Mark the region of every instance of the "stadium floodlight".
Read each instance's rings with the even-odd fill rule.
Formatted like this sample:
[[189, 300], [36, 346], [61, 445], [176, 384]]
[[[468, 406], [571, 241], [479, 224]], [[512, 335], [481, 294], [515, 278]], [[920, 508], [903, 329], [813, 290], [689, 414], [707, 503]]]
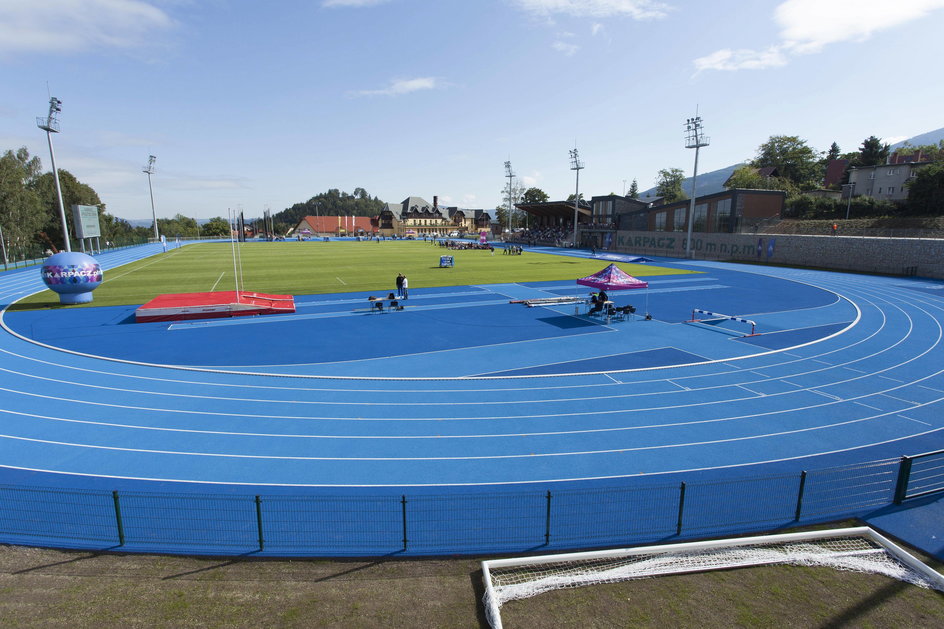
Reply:
[[147, 166], [144, 167], [142, 172], [146, 173], [148, 177], [149, 189], [152, 212], [154, 237], [158, 241], [160, 237], [159, 234], [153, 195], [153, 190], [151, 182], [151, 175], [155, 172], [154, 165], [157, 158], [153, 155], [149, 155]]
[[63, 239], [65, 251], [71, 251], [71, 246], [58, 173], [53, 146], [52, 133], [60, 133], [59, 122], [57, 117], [61, 110], [62, 101], [55, 97], [50, 97], [49, 111], [46, 117], [37, 117], [36, 123], [39, 128], [47, 132], [47, 138], [50, 152], [51, 162], [57, 196], [59, 211], [63, 232]]
[[573, 241], [572, 245], [573, 249], [577, 247], [577, 231], [578, 217], [579, 195], [579, 171], [584, 168], [584, 164], [579, 158], [578, 150], [575, 145], [575, 148], [569, 151], [571, 162], [571, 170], [576, 171], [576, 185], [574, 203]]
[[511, 233], [512, 224], [511, 219], [513, 211], [513, 193], [512, 191], [514, 174], [510, 161], [505, 161], [504, 163], [506, 175], [505, 175], [508, 179], [508, 207], [507, 226], [509, 234]]
[[686, 148], [695, 148], [695, 154], [694, 168], [692, 182], [692, 189], [687, 228], [686, 251], [686, 257], [692, 258], [692, 241], [693, 225], [696, 195], [696, 184], [698, 168], [699, 148], [709, 145], [709, 138], [703, 134], [702, 121], [696, 110], [696, 117], [687, 119], [686, 124]]

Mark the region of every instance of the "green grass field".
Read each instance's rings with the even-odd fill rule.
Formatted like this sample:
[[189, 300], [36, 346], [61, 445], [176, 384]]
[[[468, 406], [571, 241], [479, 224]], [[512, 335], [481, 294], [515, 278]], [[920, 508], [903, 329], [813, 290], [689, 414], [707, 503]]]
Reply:
[[[609, 262], [528, 252], [522, 255], [504, 255], [497, 248], [493, 256], [485, 250], [453, 251], [421, 241], [348, 242], [297, 242], [281, 243], [253, 242], [239, 244], [235, 264], [231, 243], [209, 243], [189, 245], [105, 272], [105, 282], [95, 291], [92, 306], [130, 305], [144, 303], [160, 294], [235, 290], [234, 265], [242, 270], [241, 290], [294, 295], [353, 292], [371, 292], [381, 295], [394, 290], [396, 274], [403, 273], [408, 277], [410, 290], [443, 286], [545, 281], [573, 281], [601, 270]], [[643, 277], [687, 272], [658, 266], [620, 263], [620, 268], [631, 275]], [[47, 290], [20, 302], [19, 308], [58, 306], [58, 296]], [[454, 255], [455, 267], [439, 268], [440, 255]]]

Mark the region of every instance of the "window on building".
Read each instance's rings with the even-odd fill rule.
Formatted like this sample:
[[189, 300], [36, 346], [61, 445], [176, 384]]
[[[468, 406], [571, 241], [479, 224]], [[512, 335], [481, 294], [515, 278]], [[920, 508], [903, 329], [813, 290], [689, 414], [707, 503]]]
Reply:
[[673, 227], [674, 231], [684, 231], [686, 228], [686, 208], [682, 207], [683, 208], [675, 208], [673, 215]]
[[900, 171], [900, 169], [896, 168], [892, 169], [888, 169], [887, 174], [889, 176], [898, 175]]
[[707, 216], [708, 204], [700, 204], [695, 206], [693, 217], [693, 231], [699, 232], [703, 232], [707, 231]]
[[895, 192], [895, 188], [894, 186], [890, 186], [888, 189], [888, 194], [894, 194]]
[[720, 200], [716, 203], [714, 219], [714, 232], [728, 232], [730, 228], [731, 202], [730, 198]]
[[663, 211], [655, 214], [654, 221], [654, 231], [665, 231], [666, 223], [667, 212]]

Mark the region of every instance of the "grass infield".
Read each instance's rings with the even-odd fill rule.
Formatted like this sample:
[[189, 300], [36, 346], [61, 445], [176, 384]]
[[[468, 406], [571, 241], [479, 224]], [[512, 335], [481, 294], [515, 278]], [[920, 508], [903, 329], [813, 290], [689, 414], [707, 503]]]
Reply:
[[[241, 269], [241, 290], [290, 295], [356, 292], [373, 292], [380, 295], [394, 290], [397, 273], [408, 276], [411, 291], [427, 287], [549, 281], [572, 281], [599, 271], [608, 265], [608, 261], [528, 252], [521, 255], [505, 255], [500, 248], [492, 254], [486, 250], [450, 250], [421, 241], [371, 241], [331, 242], [306, 241], [302, 242], [251, 242], [238, 244], [236, 250], [227, 242], [189, 245], [108, 271], [90, 306], [139, 305], [161, 294], [236, 290], [235, 269]], [[618, 263], [620, 268], [631, 275], [648, 277], [692, 272], [649, 265]], [[58, 295], [46, 290], [19, 302], [18, 308], [58, 307]], [[439, 268], [440, 255], [453, 255], [454, 267]]]

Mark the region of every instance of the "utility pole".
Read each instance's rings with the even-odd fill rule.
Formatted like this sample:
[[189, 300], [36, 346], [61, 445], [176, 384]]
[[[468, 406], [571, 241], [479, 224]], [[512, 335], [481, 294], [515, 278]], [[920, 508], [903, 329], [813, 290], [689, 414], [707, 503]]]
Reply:
[[513, 195], [512, 190], [514, 174], [510, 161], [504, 161], [506, 176], [508, 179], [508, 204], [507, 227], [510, 236], [512, 227], [511, 219], [513, 211]]
[[148, 164], [143, 168], [143, 172], [147, 174], [148, 178], [150, 197], [152, 212], [154, 238], [158, 241], [160, 237], [159, 234], [153, 195], [153, 191], [151, 181], [151, 176], [154, 172], [154, 165], [157, 158], [153, 155], [149, 155]]
[[686, 124], [686, 148], [695, 148], [695, 154], [694, 169], [693, 173], [691, 199], [688, 218], [686, 246], [686, 258], [692, 258], [692, 239], [696, 194], [696, 184], [698, 169], [699, 148], [709, 145], [709, 138], [703, 134], [702, 121], [696, 110], [696, 117], [687, 119]]
[[59, 122], [57, 117], [61, 110], [62, 101], [55, 97], [50, 97], [49, 111], [47, 117], [37, 117], [36, 122], [38, 127], [47, 132], [47, 137], [50, 153], [52, 168], [57, 196], [60, 217], [63, 233], [63, 238], [65, 251], [71, 251], [71, 246], [63, 200], [53, 146], [52, 133], [59, 133]]
[[579, 171], [585, 167], [583, 163], [579, 158], [578, 151], [576, 147], [569, 151], [571, 163], [571, 170], [576, 171], [576, 185], [574, 203], [573, 236], [572, 248], [577, 248], [577, 230], [578, 218], [579, 196]]

